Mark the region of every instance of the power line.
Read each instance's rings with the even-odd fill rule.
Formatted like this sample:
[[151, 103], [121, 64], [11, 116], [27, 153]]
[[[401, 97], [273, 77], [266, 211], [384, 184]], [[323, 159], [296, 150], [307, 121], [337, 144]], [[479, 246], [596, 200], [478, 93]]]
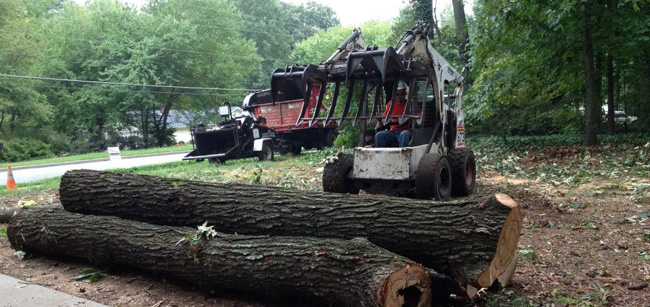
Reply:
[[219, 88], [197, 87], [182, 86], [160, 85], [139, 84], [118, 82], [98, 81], [85, 80], [69, 79], [58, 78], [40, 77], [35, 76], [13, 75], [0, 73], [0, 77], [18, 79], [40, 80], [47, 81], [54, 81], [71, 82], [91, 84], [116, 85], [119, 86], [133, 86], [153, 88], [185, 89], [186, 90], [203, 90], [226, 91], [233, 91], [246, 92], [259, 91], [259, 89], [230, 88]]
[[[30, 85], [31, 88], [63, 89], [98, 92], [125, 93], [131, 93], [152, 94], [156, 95], [161, 94], [175, 94], [193, 96], [215, 96], [217, 93], [203, 93], [205, 94], [199, 93], [175, 92], [147, 91], [141, 91], [125, 90], [127, 89], [120, 90], [102, 89], [82, 87], [64, 86], [58, 86], [36, 85]], [[20, 85], [20, 83], [12, 82], [6, 82], [7, 84]], [[230, 92], [221, 95], [232, 95], [236, 93]], [[29, 81], [28, 79], [24, 81]]]

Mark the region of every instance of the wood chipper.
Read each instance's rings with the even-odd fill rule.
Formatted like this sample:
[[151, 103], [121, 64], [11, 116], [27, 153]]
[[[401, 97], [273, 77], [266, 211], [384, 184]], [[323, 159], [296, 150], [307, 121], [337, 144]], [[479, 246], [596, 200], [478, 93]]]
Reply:
[[[433, 48], [428, 39], [428, 24], [420, 22], [403, 36], [396, 49], [392, 47], [380, 49], [376, 46], [367, 46], [362, 42], [360, 30], [356, 29], [328, 60], [318, 65], [293, 66], [276, 70], [272, 75], [271, 88], [274, 101], [279, 100], [284, 88], [295, 88], [302, 92], [303, 101], [297, 125], [304, 123], [313, 124], [349, 121], [365, 130], [369, 123], [379, 120], [390, 125], [408, 126], [412, 134], [408, 146], [400, 148], [394, 147], [375, 148], [371, 146], [356, 147], [353, 155], [340, 154], [338, 158], [324, 167], [323, 188], [325, 192], [355, 193], [362, 189], [367, 192], [394, 195], [411, 194], [418, 198], [445, 200], [452, 195], [468, 195], [475, 189], [476, 165], [473, 152], [465, 147], [464, 115], [462, 109], [463, 83], [467, 70], [460, 74]], [[408, 86], [406, 103], [401, 114], [394, 114], [393, 109], [397, 91], [400, 82]], [[307, 112], [313, 88], [319, 89], [315, 112]], [[329, 111], [323, 116], [319, 112], [323, 103]], [[343, 103], [338, 102], [343, 95]]]
[[230, 103], [226, 102], [219, 110], [222, 120], [215, 129], [207, 130], [204, 126], [200, 125], [192, 128], [192, 138], [196, 148], [182, 159], [185, 160], [194, 160], [201, 161], [207, 158], [211, 163], [218, 162], [222, 163], [230, 159], [253, 157], [257, 156], [261, 160], [272, 160], [274, 157], [274, 151], [275, 133], [263, 124], [248, 110], [230, 107]]

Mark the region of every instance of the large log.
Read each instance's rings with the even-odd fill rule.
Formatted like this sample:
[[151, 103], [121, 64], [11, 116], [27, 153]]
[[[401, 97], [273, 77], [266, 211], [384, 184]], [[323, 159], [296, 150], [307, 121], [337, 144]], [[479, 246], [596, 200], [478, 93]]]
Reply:
[[11, 219], [7, 233], [12, 245], [25, 251], [42, 254], [83, 258], [94, 263], [129, 266], [196, 284], [204, 288], [217, 287], [263, 293], [277, 298], [296, 297], [312, 297], [339, 305], [354, 306], [431, 306], [431, 281], [425, 268], [403, 257], [390, 252], [360, 238], [351, 240], [296, 237], [278, 237], [217, 234], [208, 240], [203, 236], [197, 241], [187, 239], [188, 235], [196, 234], [197, 230], [192, 228], [154, 225], [115, 217], [82, 215], [54, 209], [33, 207], [23, 209]]
[[508, 283], [513, 272], [516, 250], [521, 231], [522, 215], [516, 202], [504, 194], [450, 202], [437, 202], [371, 195], [349, 195], [295, 190], [286, 188], [236, 184], [216, 184], [123, 173], [110, 173], [86, 170], [68, 171], [61, 179], [60, 198], [65, 209], [73, 212], [102, 215], [114, 215], [129, 219], [168, 225], [198, 225], [206, 221], [220, 231], [253, 235], [267, 234], [346, 238], [363, 237], [384, 248], [407, 257], [452, 277], [463, 286], [490, 287], [496, 279]]
[[15, 208], [10, 208], [0, 207], [0, 223], [7, 223], [9, 220], [13, 215], [17, 209]]

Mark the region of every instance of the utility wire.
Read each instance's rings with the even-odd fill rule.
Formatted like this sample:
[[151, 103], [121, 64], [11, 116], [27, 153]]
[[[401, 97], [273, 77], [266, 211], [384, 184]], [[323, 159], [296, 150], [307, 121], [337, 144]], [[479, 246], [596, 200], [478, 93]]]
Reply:
[[58, 78], [40, 77], [35, 76], [13, 75], [8, 74], [0, 73], [0, 77], [14, 79], [21, 79], [36, 80], [51, 81], [74, 82], [78, 83], [95, 84], [113, 85], [122, 86], [133, 86], [153, 88], [185, 89], [186, 90], [202, 90], [225, 91], [233, 91], [246, 92], [259, 91], [259, 89], [231, 88], [219, 88], [197, 87], [182, 86], [160, 85], [139, 84], [118, 82], [98, 81], [85, 80], [69, 79]]
[[[123, 89], [123, 90], [100, 89], [94, 88], [83, 87], [63, 86], [32, 85], [28, 87], [35, 88], [58, 89], [63, 89], [85, 91], [100, 92], [123, 93], [134, 93], [162, 95], [175, 94], [193, 96], [206, 96], [227, 95], [236, 95], [232, 92], [222, 94], [210, 93], [199, 93], [177, 92], [172, 92], [150, 91], [136, 91]], [[14, 82], [6, 82], [6, 84], [18, 85], [19, 86], [23, 84]], [[23, 81], [29, 81], [28, 79]]]

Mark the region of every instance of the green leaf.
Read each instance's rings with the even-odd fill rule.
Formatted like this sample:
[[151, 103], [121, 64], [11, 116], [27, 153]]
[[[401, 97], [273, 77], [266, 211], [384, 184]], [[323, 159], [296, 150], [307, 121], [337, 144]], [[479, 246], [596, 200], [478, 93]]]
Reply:
[[98, 280], [107, 275], [107, 270], [102, 270], [91, 268], [85, 268], [80, 271], [78, 275], [73, 278], [75, 281], [84, 280], [88, 282], [94, 282]]

